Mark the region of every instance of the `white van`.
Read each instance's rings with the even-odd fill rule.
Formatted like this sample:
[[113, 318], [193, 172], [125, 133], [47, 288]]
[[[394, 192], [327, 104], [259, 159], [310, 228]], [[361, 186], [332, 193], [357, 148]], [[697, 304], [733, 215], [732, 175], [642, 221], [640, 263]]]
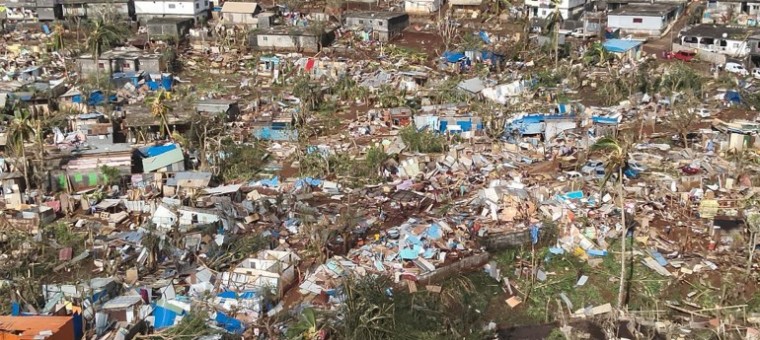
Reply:
[[742, 65], [738, 63], [730, 62], [725, 64], [725, 70], [728, 72], [738, 74], [744, 76], [745, 76], [749, 75], [749, 71]]

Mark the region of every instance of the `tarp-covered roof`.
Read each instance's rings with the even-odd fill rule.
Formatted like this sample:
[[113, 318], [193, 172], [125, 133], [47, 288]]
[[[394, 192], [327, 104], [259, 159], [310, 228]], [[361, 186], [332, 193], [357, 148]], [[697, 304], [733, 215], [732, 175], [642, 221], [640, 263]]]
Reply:
[[641, 41], [621, 39], [609, 39], [603, 43], [604, 48], [609, 51], [615, 53], [623, 53], [635, 48], [641, 45], [642, 43]]

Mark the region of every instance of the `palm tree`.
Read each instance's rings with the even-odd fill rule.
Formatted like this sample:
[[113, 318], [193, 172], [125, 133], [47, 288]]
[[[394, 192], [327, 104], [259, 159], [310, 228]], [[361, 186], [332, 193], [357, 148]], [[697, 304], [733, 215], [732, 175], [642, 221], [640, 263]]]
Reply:
[[627, 163], [629, 150], [631, 143], [624, 139], [618, 139], [611, 137], [603, 137], [591, 146], [591, 151], [594, 152], [604, 153], [606, 160], [606, 167], [605, 171], [606, 175], [601, 184], [601, 188], [604, 188], [609, 179], [616, 175], [618, 196], [621, 213], [621, 223], [623, 230], [621, 237], [621, 267], [619, 292], [617, 304], [618, 308], [622, 308], [625, 300], [626, 257], [627, 227], [626, 223], [625, 208], [625, 199], [623, 187], [624, 169]]
[[101, 54], [103, 53], [103, 49], [109, 48], [121, 42], [123, 35], [123, 30], [113, 25], [105, 23], [101, 18], [100, 20], [94, 21], [86, 41], [86, 45], [88, 49], [93, 56], [96, 66], [96, 75], [99, 80], [100, 74], [100, 67], [99, 63]]
[[9, 122], [8, 127], [8, 131], [7, 144], [17, 160], [17, 163], [20, 156], [21, 160], [22, 168], [26, 187], [29, 188], [30, 184], [28, 174], [28, 165], [26, 155], [26, 149], [24, 145], [25, 142], [34, 135], [35, 129], [35, 125], [32, 119], [30, 111], [28, 109], [20, 107], [16, 107], [13, 112], [13, 116]]
[[167, 114], [171, 111], [172, 108], [165, 104], [166, 100], [170, 99], [170, 93], [162, 89], [155, 94], [150, 100], [151, 104], [151, 114], [159, 123], [161, 136], [163, 137], [170, 133]]

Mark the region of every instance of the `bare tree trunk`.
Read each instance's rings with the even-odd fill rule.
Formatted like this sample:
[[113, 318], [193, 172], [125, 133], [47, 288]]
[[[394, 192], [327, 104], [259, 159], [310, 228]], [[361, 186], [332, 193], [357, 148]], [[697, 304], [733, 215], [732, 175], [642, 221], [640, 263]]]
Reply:
[[750, 238], [749, 257], [747, 265], [747, 272], [750, 273], [752, 268], [753, 259], [757, 242], [757, 233], [755, 232], [750, 232]]
[[626, 275], [626, 254], [627, 232], [625, 213], [625, 201], [623, 185], [623, 169], [621, 166], [618, 170], [619, 179], [618, 177], [618, 194], [620, 202], [622, 230], [621, 241], [621, 263], [620, 284], [617, 305], [619, 309], [622, 309], [625, 299]]

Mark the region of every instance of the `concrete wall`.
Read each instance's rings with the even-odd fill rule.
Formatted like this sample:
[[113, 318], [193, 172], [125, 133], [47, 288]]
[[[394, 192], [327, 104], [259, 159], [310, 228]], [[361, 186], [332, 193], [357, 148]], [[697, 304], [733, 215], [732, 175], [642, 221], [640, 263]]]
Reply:
[[345, 26], [348, 28], [368, 28], [377, 33], [377, 38], [382, 41], [387, 41], [392, 39], [401, 34], [404, 29], [409, 25], [409, 17], [406, 13], [390, 19], [379, 18], [355, 17], [347, 16], [345, 20]]
[[412, 14], [426, 14], [433, 13], [437, 12], [440, 8], [441, 4], [441, 0], [406, 0], [404, 3], [404, 8], [405, 12]]
[[[609, 15], [607, 26], [613, 28], [620, 28], [624, 34], [646, 34], [655, 36], [659, 36], [666, 28], [668, 24], [667, 20], [663, 17], [627, 15]], [[634, 23], [634, 19], [641, 19], [642, 22], [638, 23]]]
[[[727, 56], [723, 54], [712, 52], [702, 49], [696, 49], [697, 54], [697, 58], [704, 61], [717, 64], [726, 64]], [[673, 51], [688, 50], [696, 50], [688, 46], [681, 45], [674, 42], [673, 47]]]
[[253, 14], [235, 13], [222, 13], [222, 17], [225, 21], [233, 24], [254, 25], [258, 25], [258, 19]]
[[289, 50], [296, 51], [317, 52], [319, 48], [318, 38], [316, 36], [306, 35], [288, 36], [290, 35], [270, 34], [263, 33], [254, 35], [253, 40], [253, 46], [260, 50]]
[[192, 1], [134, 1], [135, 11], [137, 15], [145, 14], [152, 15], [181, 16], [193, 16], [209, 9], [209, 5], [208, 1], [202, 0], [196, 0]]

